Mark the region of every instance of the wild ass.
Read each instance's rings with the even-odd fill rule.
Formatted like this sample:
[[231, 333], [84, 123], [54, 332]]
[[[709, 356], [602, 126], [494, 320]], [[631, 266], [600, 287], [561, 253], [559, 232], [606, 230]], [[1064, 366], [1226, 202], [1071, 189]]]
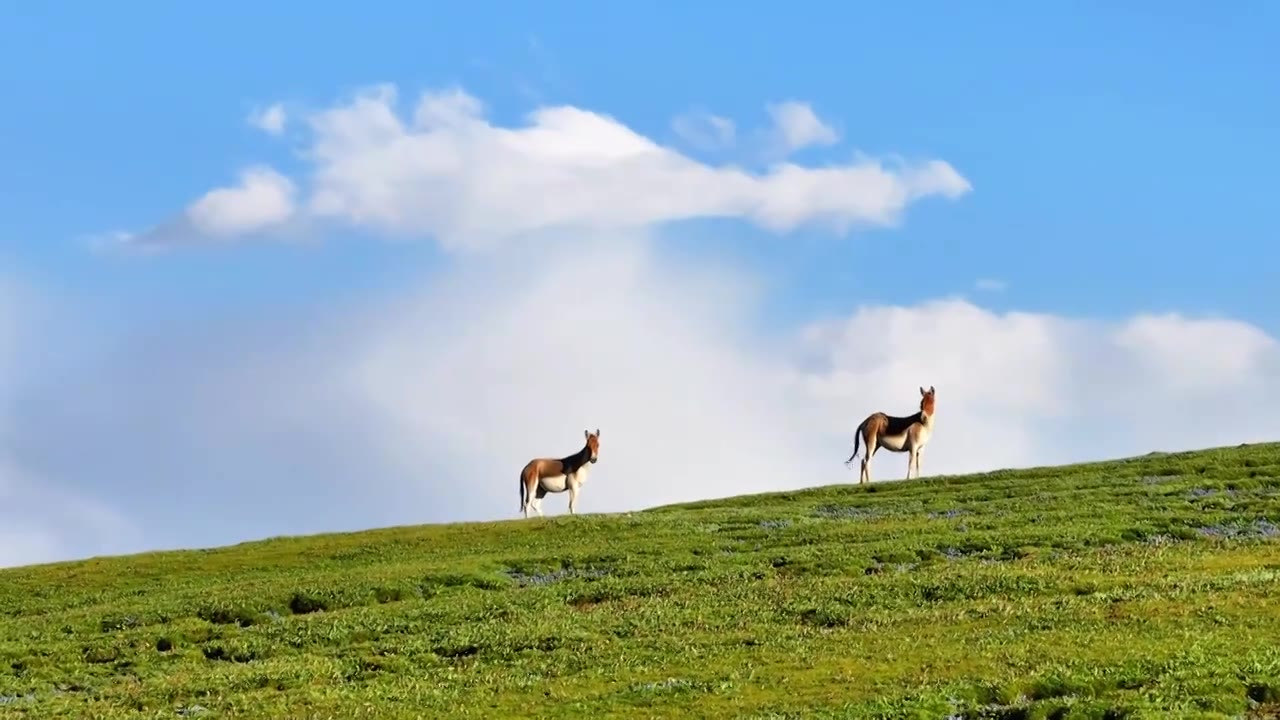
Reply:
[[522, 470], [520, 480], [521, 507], [525, 518], [529, 517], [530, 508], [542, 517], [541, 502], [547, 493], [569, 492], [568, 510], [571, 514], [575, 513], [579, 488], [586, 482], [591, 465], [598, 462], [600, 429], [593, 433], [584, 429], [586, 441], [582, 449], [572, 455], [560, 459], [538, 458], [529, 461]]
[[859, 440], [866, 447], [861, 464], [859, 484], [870, 482], [869, 465], [871, 459], [880, 447], [895, 452], [909, 452], [907, 479], [911, 479], [913, 467], [917, 478], [919, 474], [921, 452], [930, 439], [934, 426], [935, 390], [932, 385], [928, 391], [921, 387], [920, 412], [904, 417], [889, 416], [882, 412], [871, 413], [857, 428], [853, 453], [845, 463], [849, 467], [859, 451]]

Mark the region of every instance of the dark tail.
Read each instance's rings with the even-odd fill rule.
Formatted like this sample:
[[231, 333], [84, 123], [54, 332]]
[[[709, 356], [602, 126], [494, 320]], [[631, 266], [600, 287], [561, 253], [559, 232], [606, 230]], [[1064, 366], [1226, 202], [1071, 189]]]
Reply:
[[859, 425], [855, 432], [855, 446], [853, 452], [845, 462], [846, 466], [849, 466], [857, 455], [859, 451], [863, 425], [864, 423]]
[[524, 478], [524, 473], [522, 472], [519, 478], [519, 484], [520, 506], [518, 512], [522, 512], [526, 504], [526, 497], [527, 493], [526, 484]]

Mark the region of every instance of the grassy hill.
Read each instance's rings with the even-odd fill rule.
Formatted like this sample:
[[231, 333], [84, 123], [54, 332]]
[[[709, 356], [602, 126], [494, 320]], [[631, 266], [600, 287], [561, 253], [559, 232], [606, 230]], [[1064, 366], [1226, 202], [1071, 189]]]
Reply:
[[275, 539], [212, 550], [159, 553], [0, 571], [0, 717], [398, 718], [479, 717], [1276, 717], [1280, 693], [1280, 443], [1081, 465], [759, 495], [631, 513], [387, 529], [354, 534]]

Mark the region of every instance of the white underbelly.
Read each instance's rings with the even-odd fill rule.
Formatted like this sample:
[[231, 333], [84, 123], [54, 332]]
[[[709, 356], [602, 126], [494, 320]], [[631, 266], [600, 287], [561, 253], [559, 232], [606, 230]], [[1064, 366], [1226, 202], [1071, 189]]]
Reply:
[[899, 435], [884, 435], [880, 436], [880, 444], [885, 448], [892, 451], [902, 451], [906, 445], [908, 437], [907, 433], [903, 433]]
[[549, 492], [556, 493], [566, 491], [568, 484], [567, 476], [562, 474], [553, 476], [545, 476], [540, 480], [540, 484], [543, 489]]

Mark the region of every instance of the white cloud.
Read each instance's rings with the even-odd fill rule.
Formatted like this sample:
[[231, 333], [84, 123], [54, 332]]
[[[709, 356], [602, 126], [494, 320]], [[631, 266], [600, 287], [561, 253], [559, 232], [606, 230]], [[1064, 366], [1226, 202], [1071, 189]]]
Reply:
[[1251, 379], [1259, 372], [1275, 368], [1277, 341], [1254, 326], [1225, 319], [1209, 321], [1191, 321], [1180, 315], [1171, 313], [1160, 315], [1143, 315], [1132, 320], [1115, 333], [1114, 341], [1119, 349], [1134, 356], [1138, 362], [1134, 372], [1149, 376], [1152, 380], [1180, 395], [1194, 393], [1217, 399], [1225, 393], [1243, 392], [1247, 398], [1251, 390]]
[[295, 188], [293, 182], [278, 172], [266, 166], [252, 166], [241, 172], [239, 185], [210, 191], [187, 208], [186, 216], [196, 230], [209, 236], [222, 237], [254, 232], [286, 221], [293, 213]]
[[777, 141], [781, 147], [783, 154], [812, 146], [834, 145], [840, 137], [833, 128], [820, 119], [809, 104], [796, 101], [787, 101], [768, 105], [766, 109], [773, 123]]
[[264, 165], [252, 165], [240, 171], [237, 184], [209, 191], [193, 202], [178, 215], [144, 231], [134, 232], [117, 230], [89, 235], [83, 240], [92, 251], [105, 253], [120, 252], [154, 254], [167, 247], [209, 241], [226, 240], [269, 233], [276, 238], [291, 236], [306, 220], [299, 217], [296, 205], [297, 187], [291, 179], [272, 168]]
[[[957, 198], [970, 191], [970, 184], [944, 160], [892, 165], [866, 158], [814, 168], [786, 162], [757, 173], [736, 166], [708, 166], [639, 134], [612, 117], [572, 106], [544, 106], [529, 113], [523, 126], [503, 128], [486, 120], [480, 101], [458, 89], [423, 94], [406, 120], [396, 111], [397, 88], [381, 84], [306, 119], [312, 135], [303, 154], [310, 162], [309, 193], [302, 206], [306, 216], [391, 235], [434, 237], [450, 249], [482, 247], [514, 237], [558, 231], [624, 231], [695, 218], [741, 218], [781, 232], [809, 223], [822, 223], [841, 232], [862, 225], [892, 226], [911, 202], [930, 196]], [[211, 192], [192, 209], [206, 232], [225, 235], [256, 230], [290, 215], [292, 185], [276, 174], [244, 177], [241, 188]], [[821, 131], [798, 124], [788, 104], [783, 111], [792, 140], [821, 141]], [[140, 234], [134, 242], [159, 243], [154, 232]], [[167, 240], [191, 239], [191, 234], [160, 233]]]
[[736, 138], [736, 124], [730, 119], [703, 111], [696, 110], [680, 114], [671, 121], [672, 130], [682, 139], [693, 147], [704, 150], [717, 150], [732, 146]]
[[264, 109], [256, 110], [250, 114], [247, 120], [249, 124], [271, 135], [280, 135], [284, 130], [287, 120], [287, 113], [282, 103], [276, 103]]
[[1006, 289], [1007, 285], [1005, 281], [992, 278], [980, 278], [975, 283], [975, 288], [982, 291], [993, 292], [1000, 292]]

